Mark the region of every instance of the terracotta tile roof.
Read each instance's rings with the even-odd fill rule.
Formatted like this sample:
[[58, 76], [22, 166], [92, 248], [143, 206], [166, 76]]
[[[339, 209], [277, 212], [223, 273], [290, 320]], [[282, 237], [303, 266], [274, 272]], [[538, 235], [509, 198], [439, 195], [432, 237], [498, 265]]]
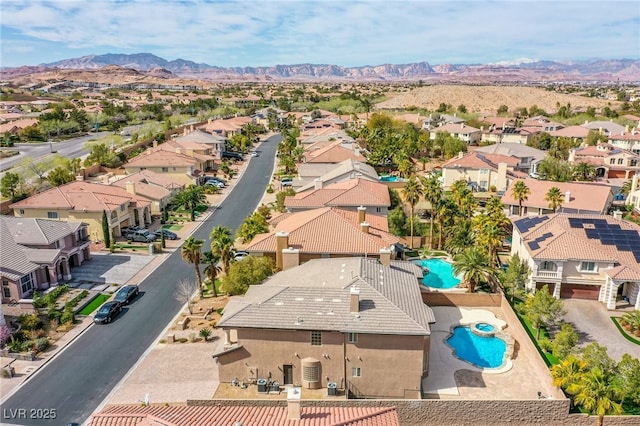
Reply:
[[169, 190], [174, 189], [182, 189], [186, 184], [176, 180], [169, 176], [164, 174], [154, 172], [150, 170], [140, 170], [140, 171], [130, 174], [112, 183], [130, 181], [147, 183], [147, 184], [161, 187]]
[[155, 151], [151, 150], [147, 150], [130, 160], [125, 164], [125, 168], [132, 167], [183, 167], [196, 166], [201, 162], [195, 158], [182, 153], [171, 152], [166, 150], [159, 150]]
[[13, 209], [64, 209], [78, 211], [109, 211], [117, 209], [125, 202], [137, 208], [150, 205], [150, 201], [142, 196], [134, 195], [119, 187], [88, 182], [75, 181], [34, 195], [8, 206]]
[[[625, 249], [620, 249], [615, 244], [604, 244], [599, 238], [590, 238], [586, 231], [593, 227], [586, 224], [572, 226], [571, 220], [601, 220], [622, 230], [625, 234], [625, 239], [636, 240], [640, 244], [640, 226], [628, 221], [617, 219], [607, 215], [583, 215], [558, 213], [554, 215], [546, 215], [535, 219], [537, 223], [530, 227], [526, 226], [532, 218], [522, 218], [514, 221], [514, 228], [520, 232], [523, 239], [523, 245], [533, 258], [547, 260], [608, 262], [617, 264], [614, 268], [605, 270], [612, 278], [636, 281], [640, 279], [640, 265], [633, 252]], [[534, 242], [533, 246], [528, 243]]]
[[476, 132], [480, 132], [480, 129], [475, 128], [467, 125], [463, 123], [457, 124], [459, 123], [449, 123], [451, 124], [446, 124], [433, 129], [432, 128], [432, 132], [448, 132], [452, 134], [456, 133], [457, 134], [468, 134]]
[[212, 144], [224, 142], [226, 141], [226, 138], [216, 134], [209, 133], [201, 129], [196, 129], [194, 131], [178, 137], [173, 140], [179, 142], [183, 142], [188, 141], [197, 143], [202, 144]]
[[497, 170], [499, 163], [503, 162], [512, 167], [516, 167], [520, 161], [517, 157], [498, 154], [491, 154], [474, 151], [466, 154], [461, 158], [455, 157], [451, 159], [441, 166], [444, 168], [460, 167], [472, 169], [485, 169], [489, 168]]
[[243, 425], [268, 426], [400, 426], [396, 407], [305, 407], [303, 402], [300, 420], [288, 420], [287, 407], [277, 406], [166, 406], [115, 405], [108, 406], [98, 413], [93, 415], [90, 426], [197, 426], [203, 425], [232, 426], [238, 422]]
[[350, 159], [361, 162], [366, 162], [366, 158], [357, 151], [343, 147], [338, 144], [326, 147], [323, 149], [319, 149], [305, 154], [305, 161], [308, 163], [339, 163], [345, 160]]
[[565, 128], [554, 131], [549, 132], [550, 135], [554, 137], [561, 137], [582, 138], [586, 138], [590, 130], [581, 126], [570, 126]]
[[515, 157], [520, 159], [530, 157], [536, 160], [540, 160], [546, 157], [546, 153], [544, 151], [519, 143], [503, 142], [481, 147], [477, 147], [474, 151], [487, 154], [499, 154], [511, 157]]
[[[573, 211], [577, 212], [604, 213], [609, 206], [613, 197], [609, 186], [592, 182], [587, 183], [567, 182], [556, 182], [531, 179], [527, 179], [523, 181], [530, 190], [529, 198], [522, 202], [522, 206], [528, 207], [549, 209], [549, 202], [545, 200], [547, 192], [553, 187], [558, 187], [563, 195], [570, 191], [570, 201], [564, 201], [559, 211]], [[512, 196], [512, 189], [518, 180], [513, 180], [501, 198], [501, 202], [505, 205], [518, 205], [518, 201]]]
[[[313, 259], [298, 266], [275, 274], [259, 286], [251, 286], [248, 292], [242, 297], [232, 299], [226, 307], [218, 324], [219, 327], [244, 327], [273, 329], [320, 330], [377, 334], [410, 335], [430, 336], [430, 324], [435, 322], [433, 311], [423, 302], [417, 282], [422, 276], [419, 267], [411, 262], [393, 260], [390, 267], [383, 266], [377, 259], [346, 257], [345, 258]], [[350, 292], [357, 287], [359, 293], [359, 300], [363, 308], [356, 317], [350, 310]]]
[[339, 207], [344, 206], [371, 206], [390, 207], [390, 202], [389, 191], [387, 186], [378, 182], [374, 182], [366, 179], [356, 178], [332, 184], [320, 189], [312, 189], [302, 192], [290, 197], [285, 197], [285, 206], [289, 208], [313, 208], [335, 206]]
[[640, 131], [635, 131], [631, 132], [627, 132], [620, 134], [615, 135], [611, 135], [609, 136], [609, 140], [631, 141], [640, 141]]
[[16, 129], [23, 129], [27, 127], [33, 126], [38, 124], [38, 119], [26, 118], [25, 119], [21, 119], [2, 124], [0, 124], [0, 133], [3, 134], [10, 131], [15, 128]]
[[303, 253], [324, 253], [353, 255], [378, 254], [379, 250], [399, 241], [397, 237], [388, 232], [388, 225], [386, 217], [370, 214], [365, 217], [370, 226], [368, 233], [363, 232], [357, 222], [358, 212], [350, 211], [332, 207], [309, 210], [293, 214], [278, 223], [273, 232], [257, 235], [245, 250], [252, 252], [275, 252], [276, 242], [276, 232], [289, 232], [289, 247], [298, 248]]
[[606, 157], [613, 156], [611, 155], [625, 154], [629, 156], [640, 157], [639, 155], [611, 144], [606, 143], [602, 143], [596, 146], [590, 146], [577, 148], [575, 151], [576, 156]]

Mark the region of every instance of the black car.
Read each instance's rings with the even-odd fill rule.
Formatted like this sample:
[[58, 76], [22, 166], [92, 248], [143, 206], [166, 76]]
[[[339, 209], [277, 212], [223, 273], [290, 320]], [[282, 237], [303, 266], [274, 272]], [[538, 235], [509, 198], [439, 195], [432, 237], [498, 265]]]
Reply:
[[122, 305], [126, 305], [130, 303], [139, 293], [139, 289], [137, 285], [127, 285], [118, 290], [113, 300], [122, 304]]
[[122, 309], [122, 304], [117, 301], [109, 301], [102, 305], [94, 317], [94, 322], [99, 324], [110, 323], [118, 314]]
[[152, 232], [152, 234], [156, 235], [159, 241], [160, 237], [161, 239], [161, 234], [164, 234], [164, 238], [167, 239], [171, 240], [175, 240], [178, 238], [177, 234], [166, 229], [159, 229], [157, 230]]

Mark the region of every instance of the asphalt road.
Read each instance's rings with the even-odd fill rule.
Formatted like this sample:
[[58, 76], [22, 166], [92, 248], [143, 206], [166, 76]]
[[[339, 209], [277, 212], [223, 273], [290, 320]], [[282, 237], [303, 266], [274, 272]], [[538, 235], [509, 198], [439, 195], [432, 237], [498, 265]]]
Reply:
[[19, 155], [3, 159], [0, 163], [0, 172], [3, 172], [17, 165], [26, 157], [30, 157], [35, 160], [39, 160], [49, 155], [52, 155], [52, 150], [64, 157], [69, 158], [81, 157], [90, 153], [90, 149], [85, 148], [85, 143], [92, 139], [97, 139], [112, 134], [112, 132], [99, 132], [59, 142], [23, 143], [16, 144], [13, 148], [8, 149], [20, 151]]
[[[141, 295], [118, 316], [111, 324], [91, 327], [25, 383], [2, 406], [1, 424], [30, 425], [66, 425], [70, 422], [84, 423], [132, 367], [176, 315], [182, 306], [174, 297], [172, 287], [183, 278], [193, 279], [193, 268], [181, 259], [180, 250], [175, 250], [165, 262], [140, 284]], [[214, 226], [223, 225], [235, 230], [240, 226], [246, 216], [253, 212], [264, 193], [272, 172], [276, 148], [282, 136], [276, 135], [260, 146], [261, 155], [252, 159], [241, 179], [219, 208], [193, 235], [197, 238], [205, 240], [204, 248], [209, 246], [209, 233]], [[31, 418], [47, 412], [38, 410], [55, 410], [56, 419]], [[15, 418], [18, 409], [25, 409], [26, 418]]]

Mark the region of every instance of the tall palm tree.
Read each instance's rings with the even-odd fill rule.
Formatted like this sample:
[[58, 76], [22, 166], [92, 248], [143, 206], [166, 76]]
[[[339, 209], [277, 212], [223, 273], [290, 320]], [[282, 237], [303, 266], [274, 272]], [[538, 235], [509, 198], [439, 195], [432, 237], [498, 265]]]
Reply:
[[224, 274], [228, 273], [229, 268], [234, 250], [234, 241], [231, 235], [231, 231], [227, 228], [223, 226], [218, 226], [213, 229], [210, 235], [211, 245], [211, 251], [221, 258]]
[[471, 247], [475, 244], [475, 234], [472, 228], [472, 221], [468, 219], [464, 219], [457, 222], [455, 226], [454, 226], [445, 246], [448, 252], [454, 255], [463, 252], [466, 248]]
[[455, 274], [463, 274], [463, 279], [467, 284], [470, 293], [473, 293], [477, 284], [487, 277], [488, 274], [491, 273], [491, 269], [489, 265], [489, 260], [484, 251], [483, 251], [477, 247], [471, 247], [454, 257], [453, 269]]
[[470, 192], [467, 181], [463, 179], [459, 179], [452, 184], [451, 188], [451, 198], [459, 208], [462, 206], [462, 201]]
[[179, 206], [183, 207], [189, 211], [190, 215], [191, 221], [195, 221], [195, 212], [198, 206], [202, 204], [206, 203], [206, 196], [204, 193], [204, 188], [200, 186], [191, 185], [183, 190], [176, 194], [173, 200], [173, 203]]
[[429, 248], [433, 248], [433, 244], [434, 212], [436, 204], [442, 199], [443, 195], [443, 191], [439, 180], [437, 175], [432, 175], [427, 178], [423, 176], [421, 180], [424, 191], [424, 198], [429, 202], [430, 206], [430, 225], [429, 244]]
[[182, 245], [181, 254], [184, 261], [188, 264], [194, 264], [197, 281], [199, 288], [200, 296], [201, 298], [203, 294], [202, 279], [201, 274], [199, 266], [201, 262], [202, 254], [201, 250], [204, 242], [205, 241], [196, 239], [192, 236], [188, 237]]
[[553, 211], [553, 213], [556, 213], [558, 209], [562, 206], [564, 200], [564, 196], [561, 191], [558, 187], [551, 187], [545, 196], [545, 201], [549, 201], [549, 206]]
[[567, 391], [574, 396], [575, 403], [580, 405], [593, 414], [598, 415], [598, 426], [602, 426], [604, 417], [607, 414], [620, 415], [623, 411], [622, 406], [615, 400], [621, 400], [622, 396], [620, 388], [615, 382], [615, 375], [607, 374], [597, 367], [595, 367], [581, 375], [580, 379], [568, 387]]
[[579, 163], [575, 166], [573, 170], [575, 178], [580, 181], [592, 181], [594, 177], [596, 172], [595, 168], [592, 164], [583, 161]]
[[519, 216], [522, 216], [522, 202], [527, 200], [531, 192], [529, 188], [526, 185], [523, 180], [518, 180], [514, 185], [512, 189], [512, 195], [514, 199], [518, 201], [519, 209]]
[[423, 190], [419, 182], [413, 174], [407, 182], [402, 190], [402, 193], [405, 200], [410, 206], [411, 218], [410, 243], [410, 247], [413, 248], [414, 222], [414, 210], [415, 206], [419, 201], [423, 194]]
[[554, 365], [551, 369], [551, 373], [553, 380], [553, 384], [566, 390], [570, 386], [577, 382], [582, 374], [587, 370], [587, 362], [580, 359], [574, 355], [569, 355], [558, 364]]
[[216, 286], [216, 280], [219, 272], [221, 272], [221, 268], [219, 265], [221, 259], [219, 255], [211, 251], [207, 251], [203, 253], [202, 262], [205, 266], [204, 272], [212, 283], [213, 296], [218, 297]]
[[436, 203], [434, 212], [438, 226], [439, 232], [438, 249], [442, 249], [444, 244], [443, 243], [445, 232], [445, 225], [452, 222], [457, 210], [456, 206], [449, 198], [443, 197]]

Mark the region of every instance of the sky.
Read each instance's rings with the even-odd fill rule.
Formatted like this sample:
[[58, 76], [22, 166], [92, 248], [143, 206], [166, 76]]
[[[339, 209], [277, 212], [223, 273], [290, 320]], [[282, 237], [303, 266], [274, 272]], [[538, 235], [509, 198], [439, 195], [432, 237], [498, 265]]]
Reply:
[[152, 53], [167, 60], [182, 59], [224, 67], [289, 65], [306, 63], [351, 66], [411, 63], [425, 61], [431, 64], [514, 63], [530, 60], [640, 59], [640, 1], [575, 0], [499, 1], [478, 0], [420, 1], [385, 0], [343, 1], [321, 0], [242, 0], [238, 1], [194, 0], [2, 0], [0, 7], [0, 66], [7, 67], [42, 64], [94, 54], [117, 53]]

